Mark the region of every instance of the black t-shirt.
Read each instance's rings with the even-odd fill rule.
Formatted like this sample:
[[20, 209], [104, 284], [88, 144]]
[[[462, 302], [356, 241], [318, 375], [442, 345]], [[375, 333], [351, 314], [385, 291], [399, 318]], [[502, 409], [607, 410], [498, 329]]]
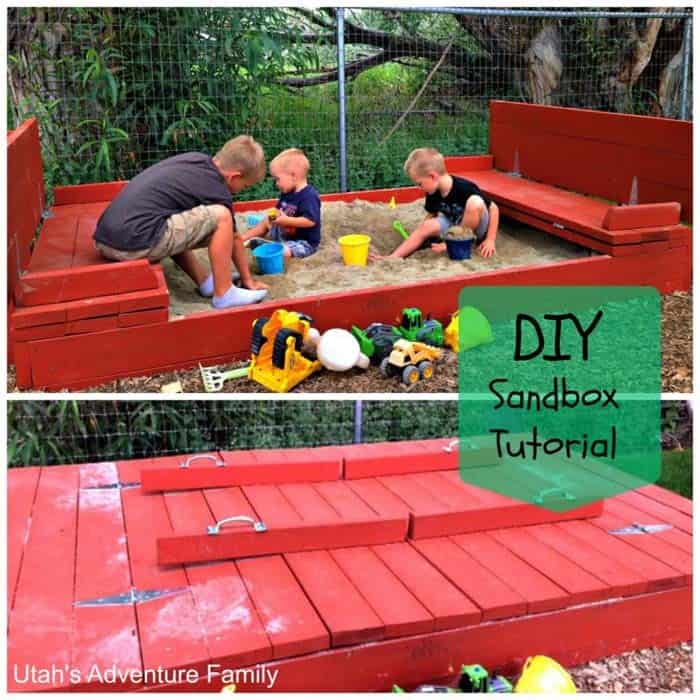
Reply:
[[132, 179], [110, 204], [99, 219], [94, 236], [95, 240], [118, 250], [130, 251], [143, 250], [153, 247], [162, 237], [167, 220], [171, 215], [189, 210], [200, 205], [222, 204], [232, 210], [232, 195], [211, 157], [203, 153], [190, 152], [171, 157], [148, 168]]
[[453, 181], [452, 187], [448, 195], [443, 198], [438, 188], [435, 193], [426, 195], [424, 207], [428, 213], [433, 214], [442, 213], [454, 225], [461, 225], [467, 200], [471, 195], [480, 195], [488, 208], [492, 201], [482, 193], [476, 184], [464, 178], [453, 176]]
[[296, 228], [296, 234], [292, 239], [297, 240], [305, 240], [315, 248], [320, 244], [321, 226], [321, 218], [320, 214], [321, 206], [320, 196], [312, 185], [306, 185], [301, 191], [282, 194], [278, 200], [277, 207], [281, 212], [291, 217], [304, 217], [316, 223], [313, 227], [303, 228]]

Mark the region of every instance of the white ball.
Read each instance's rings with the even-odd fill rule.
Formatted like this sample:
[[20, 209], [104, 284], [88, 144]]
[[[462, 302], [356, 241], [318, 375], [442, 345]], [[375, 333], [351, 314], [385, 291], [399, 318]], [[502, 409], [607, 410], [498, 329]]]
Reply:
[[345, 371], [355, 366], [360, 356], [360, 350], [359, 343], [349, 331], [343, 329], [335, 328], [324, 332], [317, 347], [317, 356], [325, 368], [334, 371]]

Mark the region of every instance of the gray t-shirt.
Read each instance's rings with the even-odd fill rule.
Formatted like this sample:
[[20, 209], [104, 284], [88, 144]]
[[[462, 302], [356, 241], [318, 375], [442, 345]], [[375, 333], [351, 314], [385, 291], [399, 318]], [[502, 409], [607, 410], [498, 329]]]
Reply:
[[233, 211], [232, 195], [211, 157], [203, 153], [190, 152], [171, 157], [148, 168], [132, 179], [110, 204], [99, 219], [94, 236], [95, 240], [118, 250], [133, 251], [150, 249], [162, 238], [168, 217], [201, 205], [222, 204]]

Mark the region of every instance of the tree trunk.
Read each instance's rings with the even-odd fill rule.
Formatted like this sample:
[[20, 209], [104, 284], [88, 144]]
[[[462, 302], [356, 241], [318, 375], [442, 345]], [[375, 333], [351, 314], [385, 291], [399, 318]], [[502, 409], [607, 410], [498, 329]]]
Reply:
[[526, 81], [528, 96], [528, 101], [538, 104], [553, 104], [553, 95], [559, 88], [563, 67], [561, 56], [561, 43], [558, 27], [550, 24], [545, 26], [533, 40], [525, 54], [526, 68]]

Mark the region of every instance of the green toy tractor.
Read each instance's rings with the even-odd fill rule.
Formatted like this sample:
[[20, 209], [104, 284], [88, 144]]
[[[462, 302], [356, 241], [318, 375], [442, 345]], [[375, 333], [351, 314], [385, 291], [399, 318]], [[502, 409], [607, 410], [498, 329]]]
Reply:
[[429, 315], [424, 322], [421, 310], [415, 307], [407, 307], [402, 310], [399, 326], [391, 326], [387, 324], [377, 323], [370, 324], [364, 331], [353, 325], [352, 332], [359, 343], [361, 352], [369, 357], [373, 364], [379, 364], [392, 352], [394, 341], [404, 339], [413, 342], [417, 341], [440, 348], [444, 342], [444, 333], [442, 324], [438, 321], [431, 319]]

